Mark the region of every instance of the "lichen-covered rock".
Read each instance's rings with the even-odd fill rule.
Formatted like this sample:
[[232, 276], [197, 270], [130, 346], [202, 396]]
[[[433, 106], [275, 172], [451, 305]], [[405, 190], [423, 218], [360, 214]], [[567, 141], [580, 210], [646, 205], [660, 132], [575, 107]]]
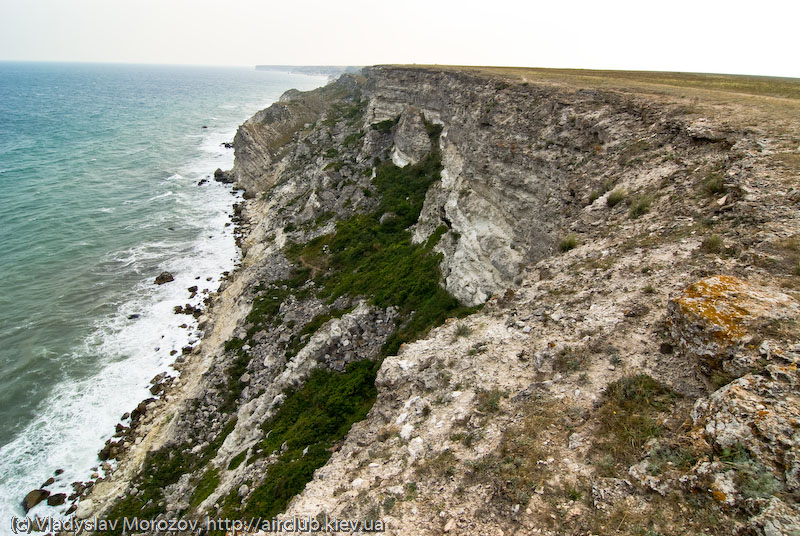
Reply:
[[692, 418], [695, 426], [701, 429], [707, 441], [720, 452], [742, 449], [759, 464], [766, 469], [773, 468], [779, 469], [780, 480], [784, 481], [788, 490], [800, 490], [800, 396], [797, 391], [798, 382], [796, 366], [781, 367], [773, 365], [767, 368], [768, 376], [749, 374], [734, 381], [705, 398], [698, 399], [693, 409]]
[[765, 536], [800, 536], [800, 513], [797, 509], [791, 507], [774, 496], [769, 502], [767, 506], [761, 513], [750, 520], [751, 526], [762, 530]]
[[799, 310], [797, 302], [785, 294], [754, 286], [735, 277], [723, 275], [716, 275], [701, 280], [687, 287], [682, 294], [669, 302], [667, 321], [673, 337], [680, 348], [688, 355], [698, 358], [707, 371], [720, 369], [743, 351], [754, 350], [753, 343], [760, 332], [774, 323], [792, 319], [797, 316]]

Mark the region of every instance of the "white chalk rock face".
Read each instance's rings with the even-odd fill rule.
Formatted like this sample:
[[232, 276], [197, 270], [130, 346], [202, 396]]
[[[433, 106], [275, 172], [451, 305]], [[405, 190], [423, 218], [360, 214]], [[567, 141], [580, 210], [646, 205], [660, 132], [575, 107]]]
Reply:
[[432, 148], [431, 140], [428, 134], [423, 114], [414, 107], [410, 107], [401, 115], [394, 138], [394, 147], [392, 153], [392, 159], [396, 166], [403, 167], [410, 164], [415, 164], [427, 156]]

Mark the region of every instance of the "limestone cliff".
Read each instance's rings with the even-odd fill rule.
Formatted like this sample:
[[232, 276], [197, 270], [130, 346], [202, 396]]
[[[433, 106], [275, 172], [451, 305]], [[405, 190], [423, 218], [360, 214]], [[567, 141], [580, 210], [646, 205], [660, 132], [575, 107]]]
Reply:
[[242, 264], [212, 300], [203, 322], [206, 337], [184, 357], [180, 375], [124, 425], [105, 453], [119, 459], [115, 473], [83, 496], [77, 513], [86, 515], [249, 519], [279, 514], [384, 520], [388, 534], [421, 534], [791, 534], [800, 530], [800, 402], [796, 395], [800, 334], [797, 327], [800, 244], [796, 183], [800, 162], [799, 100], [773, 96], [759, 81], [648, 74], [378, 66], [307, 93], [292, 92], [239, 127], [233, 176], [250, 200], [240, 205]]

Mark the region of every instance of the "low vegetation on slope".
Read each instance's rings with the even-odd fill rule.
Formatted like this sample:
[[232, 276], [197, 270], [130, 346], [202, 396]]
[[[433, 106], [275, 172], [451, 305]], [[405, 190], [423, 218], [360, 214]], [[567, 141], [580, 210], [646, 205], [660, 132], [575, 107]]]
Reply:
[[[372, 304], [380, 308], [395, 307], [399, 312], [396, 328], [376, 358], [395, 353], [403, 343], [413, 340], [450, 317], [465, 315], [476, 309], [463, 306], [441, 287], [439, 265], [442, 256], [431, 251], [447, 228], [441, 227], [425, 243], [413, 245], [409, 228], [418, 221], [427, 190], [440, 177], [441, 165], [439, 151], [433, 151], [418, 164], [400, 168], [387, 161], [376, 163], [373, 185], [379, 202], [374, 210], [337, 222], [333, 233], [320, 236], [304, 244], [291, 244], [286, 253], [295, 266], [290, 278], [262, 286], [247, 320], [252, 324], [247, 339], [230, 340], [226, 348], [247, 359], [243, 348], [257, 331], [281, 323], [281, 305], [290, 296], [298, 300], [320, 298], [331, 305], [340, 297], [367, 297]], [[246, 463], [268, 456], [272, 456], [267, 472], [244, 505], [234, 488], [224, 500], [221, 513], [235, 519], [238, 515], [271, 517], [283, 511], [293, 496], [301, 491], [317, 469], [326, 463], [336, 443], [342, 440], [354, 422], [364, 419], [375, 399], [374, 379], [380, 360], [350, 363], [345, 372], [317, 369], [301, 388], [289, 391], [277, 414], [262, 425], [265, 437]], [[287, 350], [287, 355], [296, 354], [303, 342], [328, 320], [343, 315], [348, 310], [334, 310], [318, 316], [299, 328]], [[428, 124], [429, 134], [436, 147], [441, 128]], [[317, 273], [311, 286], [312, 272]], [[339, 156], [331, 152], [330, 159]]]

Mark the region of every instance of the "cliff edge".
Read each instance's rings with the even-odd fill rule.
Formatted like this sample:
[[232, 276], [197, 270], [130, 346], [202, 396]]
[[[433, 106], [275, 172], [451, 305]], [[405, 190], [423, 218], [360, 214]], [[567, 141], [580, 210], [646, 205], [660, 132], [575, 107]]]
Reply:
[[206, 335], [179, 366], [181, 374], [122, 427], [105, 454], [118, 460], [115, 472], [82, 494], [77, 514], [162, 519], [269, 519], [277, 515], [380, 521], [388, 534], [430, 534], [792, 534], [800, 532], [800, 405], [798, 400], [800, 245], [798, 172], [800, 168], [800, 82], [739, 77], [489, 68], [375, 66], [308, 93], [292, 92], [242, 125], [236, 135], [233, 179], [248, 193], [239, 213], [242, 264], [214, 297], [202, 324]]

